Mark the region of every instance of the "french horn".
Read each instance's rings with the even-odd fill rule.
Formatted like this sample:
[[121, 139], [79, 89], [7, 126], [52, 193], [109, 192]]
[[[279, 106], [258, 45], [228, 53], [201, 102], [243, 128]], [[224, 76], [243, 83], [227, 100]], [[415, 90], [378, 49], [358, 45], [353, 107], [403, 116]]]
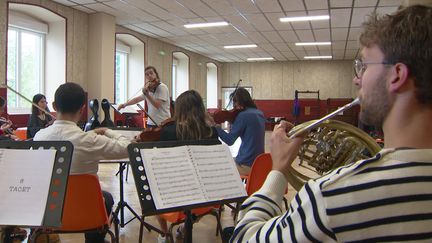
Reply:
[[[342, 112], [351, 108], [359, 103], [358, 97], [352, 102], [318, 120], [313, 120], [306, 122], [294, 127], [288, 134], [289, 138], [293, 138], [309, 131], [305, 137], [298, 154], [300, 166], [311, 169], [314, 174], [321, 175], [341, 166], [349, 164], [359, 160], [368, 158], [378, 153], [381, 148], [372, 137], [358, 128], [344, 122], [329, 119]], [[289, 171], [291, 175], [288, 178], [289, 183], [298, 191], [311, 177], [306, 172], [302, 172], [291, 166]]]

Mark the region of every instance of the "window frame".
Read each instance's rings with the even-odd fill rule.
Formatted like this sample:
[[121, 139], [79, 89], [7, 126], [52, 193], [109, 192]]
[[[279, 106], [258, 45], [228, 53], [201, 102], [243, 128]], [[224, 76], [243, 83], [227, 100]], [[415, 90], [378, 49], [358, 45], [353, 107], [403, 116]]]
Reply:
[[[22, 44], [21, 42], [23, 33], [30, 34], [36, 36], [40, 38], [40, 47], [39, 51], [40, 55], [39, 60], [39, 82], [38, 93], [43, 93], [45, 86], [45, 72], [46, 38], [46, 34], [36, 31], [32, 31], [32, 30], [9, 25], [7, 31], [13, 30], [17, 32], [16, 49], [16, 64], [15, 71], [16, 87], [12, 87], [19, 92], [22, 85], [21, 77], [22, 75], [21, 71], [22, 69]], [[8, 98], [7, 100], [8, 114], [31, 114], [31, 103], [29, 107], [25, 107], [21, 104], [29, 102], [27, 101], [23, 102], [23, 98], [18, 95], [14, 93], [12, 95], [17, 96], [16, 102], [14, 106], [10, 105]], [[6, 41], [9, 42], [9, 32]], [[6, 68], [8, 68], [8, 59], [6, 63]], [[10, 80], [6, 77], [6, 84]], [[10, 51], [6, 50], [8, 56], [9, 52]], [[9, 50], [9, 44], [7, 48]]]
[[[125, 80], [124, 89], [123, 96], [124, 94], [123, 100], [127, 100], [128, 99], [129, 81], [129, 74], [128, 76], [129, 70], [129, 52], [122, 50], [118, 50], [116, 47], [115, 54], [117, 57], [117, 53], [119, 53], [123, 55], [125, 55], [125, 73], [124, 71], [125, 77], [124, 76]], [[115, 81], [114, 79], [115, 85], [115, 101], [117, 104], [118, 96], [119, 96], [117, 90], [117, 72], [115, 72]], [[116, 62], [114, 66], [117, 66]], [[116, 57], [115, 62], [117, 59]]]

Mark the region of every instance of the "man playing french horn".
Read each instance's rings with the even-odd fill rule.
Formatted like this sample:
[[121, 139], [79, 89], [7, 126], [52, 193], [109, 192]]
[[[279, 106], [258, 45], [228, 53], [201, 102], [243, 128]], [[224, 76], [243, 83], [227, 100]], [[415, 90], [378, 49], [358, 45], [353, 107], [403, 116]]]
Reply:
[[232, 242], [354, 242], [415, 241], [429, 241], [432, 237], [432, 136], [432, 118], [432, 8], [423, 6], [412, 6], [383, 17], [373, 16], [363, 25], [364, 30], [360, 37], [361, 49], [361, 59], [354, 61], [355, 75], [353, 82], [359, 87], [358, 95], [361, 107], [360, 118], [363, 123], [383, 127], [385, 147], [374, 157], [337, 168], [320, 178], [308, 181], [292, 201], [288, 212], [282, 214], [280, 206], [287, 183], [287, 179], [292, 162], [296, 157], [303, 138], [290, 139], [286, 134], [293, 127], [285, 121], [277, 126], [272, 134], [271, 145], [271, 153], [273, 160], [273, 168], [262, 188], [243, 203], [239, 221], [233, 233]]

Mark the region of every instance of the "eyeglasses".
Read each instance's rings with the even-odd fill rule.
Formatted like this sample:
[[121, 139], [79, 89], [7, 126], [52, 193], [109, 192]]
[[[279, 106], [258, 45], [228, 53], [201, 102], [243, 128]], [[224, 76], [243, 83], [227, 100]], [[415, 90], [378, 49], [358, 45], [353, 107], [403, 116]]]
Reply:
[[367, 65], [372, 64], [390, 65], [393, 65], [393, 63], [385, 62], [363, 62], [363, 61], [359, 59], [355, 59], [353, 63], [354, 72], [356, 77], [360, 79], [362, 76], [367, 67]]

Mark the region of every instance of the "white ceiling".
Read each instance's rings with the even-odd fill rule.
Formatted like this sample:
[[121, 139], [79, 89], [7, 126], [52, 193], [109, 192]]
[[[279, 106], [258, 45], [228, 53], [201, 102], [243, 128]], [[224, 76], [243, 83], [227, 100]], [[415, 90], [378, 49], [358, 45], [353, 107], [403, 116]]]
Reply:
[[[358, 53], [358, 45], [357, 41], [361, 26], [367, 15], [376, 10], [380, 14], [393, 13], [404, 0], [54, 0], [54, 1], [88, 13], [103, 12], [115, 16], [117, 24], [155, 38], [203, 55], [222, 62], [245, 62], [247, 58], [256, 57], [272, 57], [279, 61], [296, 60], [302, 60], [305, 55], [332, 55], [334, 60], [354, 59]], [[306, 15], [330, 15], [330, 20], [309, 22], [283, 23], [279, 21], [279, 17], [292, 16], [303, 16]], [[222, 27], [199, 29], [186, 29], [182, 25], [193, 23], [211, 22], [226, 21], [231, 25]], [[295, 46], [295, 42], [314, 42], [332, 41], [332, 46]], [[244, 44], [253, 44], [257, 44], [258, 48], [246, 49], [224, 49], [223, 45]]]

